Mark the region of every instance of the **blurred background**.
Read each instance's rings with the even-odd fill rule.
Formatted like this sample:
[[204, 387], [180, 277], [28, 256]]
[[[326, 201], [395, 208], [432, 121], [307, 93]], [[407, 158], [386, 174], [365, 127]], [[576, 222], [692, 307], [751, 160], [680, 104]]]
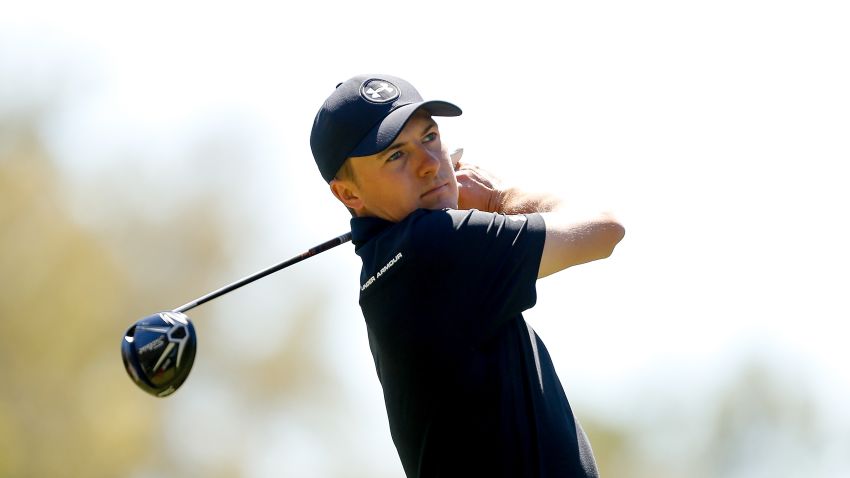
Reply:
[[841, 1], [588, 2], [392, 3], [334, 2], [82, 2], [0, 1], [0, 477], [400, 477], [403, 473], [390, 434], [357, 300], [360, 263], [349, 243], [190, 312], [200, 339], [193, 374], [174, 396], [157, 400], [134, 387], [122, 367], [118, 346], [125, 329], [140, 317], [170, 309], [348, 230], [348, 212], [332, 198], [313, 163], [308, 141], [313, 115], [336, 84], [356, 74], [381, 71], [410, 79], [425, 97], [453, 101], [464, 109], [463, 117], [441, 120], [444, 143], [465, 149], [465, 158], [527, 188], [559, 191], [577, 205], [610, 207], [627, 227], [627, 235], [610, 260], [579, 267], [538, 282], [538, 305], [525, 316], [547, 344], [571, 402], [591, 439], [603, 477], [850, 477], [850, 350], [848, 343], [848, 178], [845, 167], [850, 157], [850, 7]]

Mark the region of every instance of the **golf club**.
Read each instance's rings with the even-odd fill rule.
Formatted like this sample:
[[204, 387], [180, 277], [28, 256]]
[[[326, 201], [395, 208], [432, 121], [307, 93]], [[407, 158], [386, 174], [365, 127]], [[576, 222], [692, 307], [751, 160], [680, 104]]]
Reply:
[[124, 364], [129, 375], [135, 384], [147, 392], [158, 397], [164, 397], [174, 393], [187, 378], [193, 364], [197, 345], [195, 329], [185, 312], [250, 283], [306, 259], [351, 240], [350, 232], [318, 245], [294, 257], [227, 285], [172, 310], [150, 315], [138, 321], [129, 328], [122, 339], [121, 351]]

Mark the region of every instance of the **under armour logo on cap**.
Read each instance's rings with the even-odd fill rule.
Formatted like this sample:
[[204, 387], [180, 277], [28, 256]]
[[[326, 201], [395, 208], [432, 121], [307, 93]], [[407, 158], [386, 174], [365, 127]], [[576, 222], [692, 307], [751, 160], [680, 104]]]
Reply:
[[373, 155], [389, 147], [404, 127], [410, 117], [421, 108], [433, 116], [457, 116], [461, 114], [460, 108], [448, 102], [436, 100], [424, 101], [413, 85], [399, 77], [382, 74], [365, 74], [353, 77], [339, 84], [326, 100], [316, 115], [311, 132], [310, 143], [314, 158], [323, 178], [330, 183], [348, 158]]
[[385, 103], [395, 100], [399, 95], [399, 88], [387, 80], [379, 79], [372, 79], [363, 83], [360, 92], [361, 96], [369, 102], [378, 103]]

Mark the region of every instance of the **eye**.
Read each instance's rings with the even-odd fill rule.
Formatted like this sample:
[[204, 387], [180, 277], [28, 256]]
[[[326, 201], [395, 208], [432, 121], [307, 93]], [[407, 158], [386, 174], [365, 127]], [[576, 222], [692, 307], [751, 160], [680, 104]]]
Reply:
[[432, 132], [428, 134], [423, 138], [423, 142], [430, 142], [436, 139], [437, 139], [438, 133], [436, 132]]
[[389, 162], [394, 161], [399, 159], [403, 156], [403, 152], [399, 150], [397, 150], [388, 157], [387, 157], [386, 161]]

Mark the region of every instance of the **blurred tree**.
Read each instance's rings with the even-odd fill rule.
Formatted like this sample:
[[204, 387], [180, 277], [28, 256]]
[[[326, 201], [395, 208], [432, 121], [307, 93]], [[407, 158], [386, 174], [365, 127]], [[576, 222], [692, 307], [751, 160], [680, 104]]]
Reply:
[[821, 426], [822, 421], [812, 400], [805, 380], [792, 378], [788, 372], [780, 373], [778, 367], [753, 360], [743, 366], [728, 388], [722, 392], [714, 403], [714, 425], [708, 436], [704, 458], [708, 476], [742, 477], [769, 476], [809, 476], [817, 467], [822, 458], [819, 453], [824, 441]]
[[[362, 430], [336, 370], [331, 369], [326, 356], [334, 352], [328, 340], [329, 320], [328, 304], [306, 267], [286, 272], [293, 296], [270, 319], [290, 324], [275, 340], [274, 352], [266, 355], [241, 354], [225, 344], [233, 320], [206, 318], [201, 359], [185, 389], [168, 401], [155, 400], [133, 387], [120, 364], [118, 341], [125, 328], [139, 316], [178, 304], [222, 284], [218, 273], [227, 266], [224, 244], [234, 233], [225, 229], [226, 216], [216, 199], [234, 177], [226, 166], [210, 168], [228, 179], [216, 185], [200, 184], [197, 193], [182, 197], [175, 209], [159, 183], [137, 187], [131, 174], [115, 174], [86, 184], [93, 193], [86, 207], [102, 209], [94, 222], [81, 227], [69, 209], [68, 185], [39, 135], [50, 106], [43, 104], [26, 114], [0, 114], [0, 477], [85, 476], [267, 476], [283, 468], [298, 476], [394, 476], [391, 468], [357, 456], [363, 445], [353, 446]], [[651, 397], [622, 397], [622, 403], [640, 403], [640, 417], [625, 424], [581, 414], [603, 475], [623, 478], [728, 476], [768, 476], [792, 469], [791, 475], [806, 476], [801, 469], [817, 460], [816, 449], [822, 439], [816, 410], [801, 385], [782, 382], [767, 365], [745, 366], [727, 388], [705, 397], [697, 416], [664, 396], [670, 389], [648, 391]], [[240, 157], [238, 147], [231, 149], [224, 133], [200, 140], [201, 160], [218, 155]], [[688, 450], [663, 448], [675, 441], [697, 444]], [[153, 218], [139, 209], [159, 203]], [[252, 313], [249, 318], [257, 325], [268, 319]], [[345, 320], [361, 320], [357, 308]], [[397, 465], [396, 455], [380, 457]]]
[[0, 476], [117, 476], [142, 457], [138, 443], [149, 438], [154, 426], [145, 418], [150, 406], [140, 399], [137, 391], [116, 380], [117, 337], [115, 319], [128, 297], [124, 273], [101, 251], [96, 239], [69, 220], [63, 208], [57, 177], [34, 124], [10, 124], [16, 120], [7, 118], [0, 121], [0, 130], [5, 130], [0, 156], [0, 332], [0, 451]]
[[648, 387], [622, 399], [622, 408], [634, 407], [634, 414], [628, 421], [614, 422], [600, 415], [583, 417], [584, 426], [592, 442], [602, 476], [615, 476], [621, 478], [667, 477], [678, 478], [804, 476], [822, 476], [815, 470], [821, 470], [827, 433], [823, 429], [824, 418], [813, 401], [805, 379], [794, 375], [788, 368], [780, 368], [778, 363], [750, 357], [742, 359], [727, 382], [687, 404], [671, 397], [684, 396], [672, 387], [684, 386], [689, 380], [664, 381], [662, 387]]
[[620, 425], [613, 424], [598, 420], [591, 416], [585, 416], [582, 420], [582, 425], [590, 440], [601, 476], [622, 477], [638, 477], [634, 472], [636, 470], [634, 457], [629, 442], [632, 437], [629, 430]]
[[[153, 223], [136, 219], [132, 210], [120, 210], [105, 227], [112, 237], [100, 236], [74, 222], [68, 209], [64, 183], [40, 137], [38, 115], [8, 116], [0, 117], [0, 385], [0, 476], [28, 477], [61, 476], [109, 477], [126, 475], [150, 461], [149, 445], [156, 443], [161, 420], [154, 407], [157, 401], [133, 387], [122, 367], [118, 351], [121, 334], [137, 317], [130, 315], [152, 302], [150, 297], [188, 296], [186, 290], [173, 284], [190, 284], [210, 274], [212, 264], [220, 264], [220, 232], [213, 216], [194, 203]], [[143, 241], [157, 235], [168, 238], [169, 249], [157, 251], [162, 263], [184, 265], [168, 271], [143, 267], [150, 246]], [[133, 235], [135, 241], [124, 241], [126, 255], [117, 254], [106, 245], [127, 238], [120, 234], [131, 228], [145, 233]], [[179, 225], [190, 223], [195, 226], [189, 233], [171, 234]], [[137, 291], [137, 284], [149, 285]]]

